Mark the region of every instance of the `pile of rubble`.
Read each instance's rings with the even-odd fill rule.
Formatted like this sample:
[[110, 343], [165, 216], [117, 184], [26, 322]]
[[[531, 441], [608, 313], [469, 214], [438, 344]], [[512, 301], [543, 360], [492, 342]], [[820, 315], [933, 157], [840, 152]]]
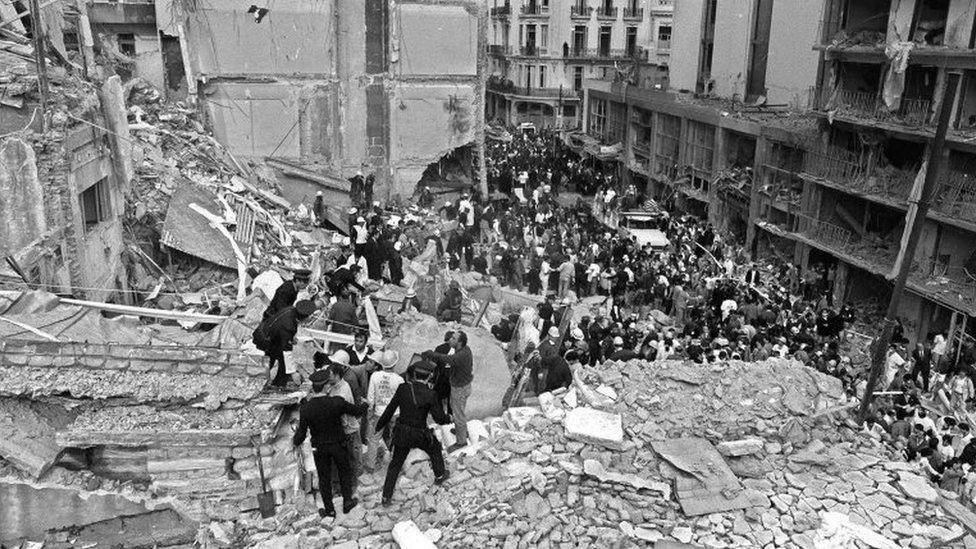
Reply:
[[339, 547], [394, 547], [393, 528], [413, 525], [442, 546], [487, 547], [627, 547], [667, 540], [709, 547], [864, 547], [886, 548], [970, 545], [976, 541], [960, 524], [973, 516], [893, 457], [883, 445], [833, 419], [834, 412], [848, 404], [838, 381], [790, 361], [774, 360], [755, 364], [730, 363], [709, 368], [680, 362], [608, 364], [580, 373], [569, 391], [540, 395], [537, 406], [508, 409], [501, 417], [472, 422], [473, 445], [447, 458], [452, 477], [442, 487], [433, 487], [430, 469], [423, 454], [411, 455], [390, 509], [378, 506], [383, 471], [361, 477], [361, 507], [346, 515], [320, 522], [309, 499], [282, 507], [277, 518], [261, 520], [248, 516], [234, 523], [214, 524], [205, 537], [211, 542], [233, 539], [261, 547], [310, 547], [333, 542]]

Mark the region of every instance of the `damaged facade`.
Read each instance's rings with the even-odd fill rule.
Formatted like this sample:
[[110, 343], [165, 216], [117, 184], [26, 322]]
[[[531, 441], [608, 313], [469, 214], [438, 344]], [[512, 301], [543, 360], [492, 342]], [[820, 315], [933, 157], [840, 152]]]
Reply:
[[[121, 215], [124, 205], [124, 193], [130, 182], [132, 169], [124, 170], [125, 139], [128, 134], [121, 98], [122, 89], [118, 78], [109, 79], [99, 90], [54, 67], [49, 67], [54, 98], [61, 103], [52, 117], [48, 131], [41, 133], [22, 133], [5, 138], [0, 145], [0, 254], [7, 259], [0, 269], [0, 277], [59, 292], [68, 292], [91, 299], [121, 301], [127, 298], [127, 274], [120, 255], [123, 245]], [[5, 86], [9, 95], [23, 103], [20, 109], [5, 105], [2, 110], [34, 112], [38, 121], [45, 115], [33, 109], [40, 103], [35, 91], [23, 82], [37, 80], [34, 62], [22, 60], [18, 63], [9, 55], [5, 59], [5, 71], [10, 80]]]
[[583, 79], [626, 80], [648, 86], [667, 86], [672, 30], [673, 0], [491, 0], [491, 42], [489, 46], [491, 69], [487, 98], [488, 118], [506, 125], [533, 123], [538, 127], [577, 128], [581, 118]]
[[[269, 7], [260, 17], [239, 3], [220, 0], [204, 4], [157, 2], [157, 12], [176, 13], [172, 20], [188, 60], [187, 77], [217, 139], [239, 158], [273, 158], [288, 171], [297, 164], [314, 175], [296, 190], [285, 190], [286, 198], [309, 202], [317, 190], [339, 191], [335, 201], [347, 202], [348, 178], [359, 172], [376, 175], [376, 198], [409, 197], [427, 167], [455, 149], [480, 140], [483, 135], [484, 26], [488, 14], [481, 3], [465, 0], [434, 2], [331, 2], [302, 1]], [[334, 178], [335, 182], [324, 186], [314, 176]]]
[[[705, 215], [719, 228], [739, 235], [757, 260], [773, 255], [788, 258], [800, 266], [822, 265], [832, 275], [834, 304], [886, 299], [909, 214], [909, 196], [919, 189], [924, 178], [923, 167], [949, 72], [962, 72], [949, 129], [939, 191], [927, 217], [899, 315], [910, 342], [938, 332], [951, 334], [954, 348], [973, 337], [976, 294], [973, 200], [976, 160], [970, 111], [976, 100], [974, 1], [960, 0], [949, 2], [834, 2], [714, 2], [689, 0], [676, 6], [676, 55], [694, 55], [700, 62], [696, 70], [688, 66], [672, 68], [672, 87], [700, 93], [672, 93], [587, 81], [586, 138], [607, 145], [624, 143], [618, 159], [621, 175], [660, 200], [672, 200], [687, 211]], [[713, 30], [738, 25], [745, 34]]]

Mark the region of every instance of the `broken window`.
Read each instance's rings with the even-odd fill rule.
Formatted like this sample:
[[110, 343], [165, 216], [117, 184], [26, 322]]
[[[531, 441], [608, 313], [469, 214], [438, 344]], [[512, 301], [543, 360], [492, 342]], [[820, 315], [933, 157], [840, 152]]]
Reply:
[[632, 57], [636, 54], [637, 46], [637, 27], [627, 27], [626, 32], [626, 51], [627, 55]]
[[607, 119], [607, 101], [599, 99], [591, 99], [590, 104], [589, 130], [588, 132], [591, 136], [598, 137], [602, 137], [606, 129]]
[[109, 193], [108, 178], [103, 178], [88, 188], [79, 195], [79, 199], [84, 227], [87, 232], [103, 221], [107, 220], [111, 215], [111, 205]]
[[674, 178], [677, 174], [678, 157], [680, 148], [681, 124], [681, 118], [663, 113], [659, 113], [656, 137], [655, 164], [656, 172]]
[[131, 33], [122, 33], [117, 35], [117, 40], [119, 51], [123, 54], [131, 57], [136, 55], [135, 35]]
[[957, 116], [957, 128], [962, 129], [971, 129], [976, 128], [976, 71], [966, 71], [961, 85], [961, 91]]
[[575, 26], [573, 36], [573, 52], [574, 56], [582, 56], [585, 51], [587, 46], [586, 34], [587, 27], [582, 25], [578, 26]]
[[973, 176], [976, 172], [976, 155], [958, 150], [950, 150], [948, 164], [942, 176], [939, 190], [933, 202], [933, 207], [944, 214], [971, 222], [976, 222], [976, 180]]
[[671, 46], [672, 29], [671, 25], [661, 25], [658, 27], [657, 42], [657, 49], [664, 50], [669, 50]]
[[583, 70], [583, 66], [577, 66], [573, 68], [574, 72], [574, 83], [573, 87], [574, 91], [578, 91], [582, 90]]
[[684, 164], [689, 167], [695, 180], [702, 180], [695, 184], [696, 188], [700, 189], [704, 186], [701, 182], [712, 178], [713, 166], [715, 131], [715, 126], [695, 121], [689, 121], [685, 138], [685, 154]]
[[725, 148], [726, 158], [726, 165], [730, 168], [738, 169], [751, 168], [755, 162], [756, 140], [753, 136], [732, 131], [727, 131]]
[[917, 0], [911, 30], [911, 40], [916, 43], [930, 45], [943, 45], [947, 23], [949, 6], [949, 0]]
[[622, 141], [625, 135], [626, 117], [626, 105], [621, 103], [611, 102], [610, 107], [607, 128], [606, 143], [613, 144]]
[[823, 38], [825, 42], [829, 43], [838, 38], [837, 34], [843, 30], [845, 43], [874, 45], [885, 40], [891, 8], [889, 0], [835, 0], [833, 8], [828, 8], [828, 15], [824, 23]]

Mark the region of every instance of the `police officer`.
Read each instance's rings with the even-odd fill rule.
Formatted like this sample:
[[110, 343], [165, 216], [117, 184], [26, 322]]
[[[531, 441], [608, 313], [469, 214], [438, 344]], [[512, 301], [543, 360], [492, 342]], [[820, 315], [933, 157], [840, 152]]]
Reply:
[[440, 485], [448, 478], [440, 442], [436, 439], [431, 429], [427, 427], [427, 418], [429, 413], [437, 423], [443, 425], [451, 422], [440, 405], [432, 387], [435, 368], [433, 364], [425, 360], [414, 364], [411, 368], [412, 373], [409, 380], [398, 387], [391, 401], [377, 422], [375, 432], [381, 432], [399, 409], [399, 417], [395, 424], [392, 436], [393, 452], [382, 491], [382, 503], [385, 507], [391, 504], [393, 492], [401, 469], [410, 450], [417, 448], [430, 455], [432, 469], [435, 476], [435, 484]]
[[300, 406], [298, 426], [293, 438], [293, 443], [297, 448], [304, 442], [307, 432], [311, 430], [311, 441], [320, 490], [324, 508], [319, 510], [320, 517], [336, 517], [332, 496], [332, 466], [338, 470], [340, 489], [343, 500], [343, 513], [349, 513], [359, 502], [353, 495], [353, 475], [350, 450], [348, 446], [348, 439], [343, 429], [342, 414], [361, 416], [365, 413], [365, 404], [357, 406], [338, 396], [328, 396], [328, 388], [342, 381], [341, 366], [332, 363], [328, 368], [317, 370], [309, 377], [313, 392]]

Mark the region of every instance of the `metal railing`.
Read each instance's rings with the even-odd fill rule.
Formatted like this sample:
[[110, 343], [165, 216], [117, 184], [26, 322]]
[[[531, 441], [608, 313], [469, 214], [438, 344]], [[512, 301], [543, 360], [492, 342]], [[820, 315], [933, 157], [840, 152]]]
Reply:
[[511, 9], [510, 5], [507, 5], [498, 7], [491, 8], [490, 15], [494, 17], [506, 17], [510, 15]]
[[572, 91], [564, 88], [533, 87], [519, 86], [512, 86], [502, 90], [507, 93], [511, 93], [516, 95], [536, 97], [555, 98], [571, 99], [577, 96]]
[[602, 6], [597, 8], [596, 12], [597, 14], [597, 18], [604, 19], [616, 19], [618, 14], [618, 7], [608, 7]]
[[876, 151], [873, 157], [866, 154], [859, 156], [847, 151], [836, 149], [825, 153], [817, 152], [807, 152], [804, 172], [819, 178], [825, 179], [842, 188], [875, 196], [898, 203], [906, 202], [918, 172], [918, 167], [899, 169], [889, 165], [882, 165], [880, 159], [881, 151]]
[[571, 18], [584, 18], [589, 19], [594, 9], [591, 7], [579, 5], [575, 5], [571, 7]]
[[547, 55], [547, 49], [534, 45], [525, 45], [520, 47], [520, 54], [524, 56], [532, 56]]
[[849, 251], [849, 247], [854, 243], [855, 237], [853, 233], [837, 225], [802, 214], [796, 214], [794, 232], [821, 243], [827, 246]]
[[543, 6], [540, 4], [529, 4], [525, 4], [521, 6], [521, 14], [524, 15], [529, 16], [548, 15], [549, 11], [549, 6]]
[[897, 108], [890, 110], [877, 92], [864, 92], [844, 90], [838, 90], [834, 92], [820, 88], [811, 88], [809, 108], [822, 111], [835, 111], [861, 117], [868, 117], [883, 122], [916, 127], [928, 125], [931, 119], [930, 114], [932, 103], [931, 99], [919, 98], [902, 98]]
[[933, 211], [954, 218], [969, 222], [976, 223], [976, 178], [967, 173], [955, 171], [947, 171], [941, 177], [939, 191], [933, 201]]
[[798, 205], [802, 197], [802, 189], [803, 183], [799, 176], [796, 172], [780, 168], [769, 164], [764, 165], [765, 170], [758, 192], [766, 196], [773, 201], [788, 204], [792, 206]]
[[623, 8], [623, 18], [626, 20], [643, 20], [644, 12], [643, 8]]
[[497, 45], [489, 45], [488, 50], [489, 54], [498, 55], [510, 55], [513, 50], [511, 46]]

